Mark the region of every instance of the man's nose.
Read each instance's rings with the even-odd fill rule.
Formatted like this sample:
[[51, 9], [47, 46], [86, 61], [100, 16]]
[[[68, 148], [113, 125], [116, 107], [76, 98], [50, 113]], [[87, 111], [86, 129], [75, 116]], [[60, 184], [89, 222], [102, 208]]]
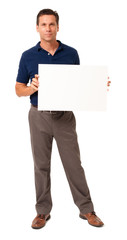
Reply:
[[47, 26], [46, 29], [46, 31], [50, 31], [50, 26]]

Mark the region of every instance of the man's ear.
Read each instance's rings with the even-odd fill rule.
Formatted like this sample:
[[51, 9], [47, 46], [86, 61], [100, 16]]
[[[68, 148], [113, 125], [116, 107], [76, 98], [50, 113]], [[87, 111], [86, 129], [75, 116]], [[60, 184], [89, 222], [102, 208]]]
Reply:
[[38, 27], [40, 26], [36, 25], [36, 30], [38, 33]]
[[59, 30], [59, 25], [57, 25], [57, 33]]

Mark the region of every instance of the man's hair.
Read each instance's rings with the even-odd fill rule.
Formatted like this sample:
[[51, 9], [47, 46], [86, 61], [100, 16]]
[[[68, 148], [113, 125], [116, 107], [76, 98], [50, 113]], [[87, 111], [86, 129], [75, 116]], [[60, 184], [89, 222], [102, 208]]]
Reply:
[[57, 25], [59, 24], [59, 16], [57, 12], [50, 9], [44, 9], [40, 11], [37, 16], [36, 23], [38, 26], [39, 24], [39, 17], [43, 15], [54, 15], [55, 16]]

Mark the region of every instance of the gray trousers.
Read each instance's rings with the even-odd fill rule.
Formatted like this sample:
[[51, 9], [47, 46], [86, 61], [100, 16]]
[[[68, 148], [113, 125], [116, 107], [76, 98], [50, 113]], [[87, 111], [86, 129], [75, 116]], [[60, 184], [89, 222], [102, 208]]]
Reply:
[[29, 113], [29, 120], [32, 150], [34, 162], [35, 181], [36, 197], [36, 210], [38, 214], [47, 214], [51, 211], [52, 207], [52, 201], [50, 189], [50, 165], [53, 137], [56, 141], [57, 145], [60, 156], [68, 181], [74, 201], [81, 213], [85, 214], [94, 211], [93, 204], [91, 200], [90, 194], [86, 180], [84, 171], [81, 165], [80, 155], [79, 148], [77, 140], [76, 125], [75, 117], [72, 111], [67, 111], [62, 115], [56, 114], [52, 114], [48, 112], [42, 111], [38, 111], [36, 107], [31, 106]]

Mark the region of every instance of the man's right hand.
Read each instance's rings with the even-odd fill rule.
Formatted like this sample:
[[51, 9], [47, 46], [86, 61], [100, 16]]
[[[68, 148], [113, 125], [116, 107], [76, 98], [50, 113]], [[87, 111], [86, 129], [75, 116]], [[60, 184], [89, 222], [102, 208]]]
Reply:
[[30, 83], [31, 88], [35, 91], [35, 90], [38, 91], [39, 84], [38, 77], [39, 79], [39, 75], [35, 74], [35, 78], [33, 78], [31, 84]]

